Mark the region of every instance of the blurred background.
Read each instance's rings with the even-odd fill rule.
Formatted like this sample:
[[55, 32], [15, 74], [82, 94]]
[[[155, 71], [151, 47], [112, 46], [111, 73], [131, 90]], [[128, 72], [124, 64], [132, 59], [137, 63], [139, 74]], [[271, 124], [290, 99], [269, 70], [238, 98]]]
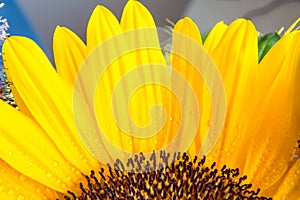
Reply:
[[[140, 0], [143, 4], [147, 6], [155, 18], [157, 25], [161, 27], [168, 24], [165, 18], [175, 21], [184, 16], [190, 16], [199, 26], [202, 33], [207, 33], [218, 21], [222, 20], [227, 23], [229, 23], [236, 18], [243, 17], [253, 20], [258, 30], [263, 33], [278, 30], [283, 26], [287, 27], [300, 16], [300, 0]], [[57, 25], [65, 26], [75, 31], [84, 41], [86, 26], [90, 15], [97, 4], [106, 5], [119, 19], [123, 8], [127, 0], [53, 0], [49, 1], [43, 0], [1, 0], [7, 5], [0, 11], [2, 16], [8, 19], [10, 26], [9, 34], [14, 35], [24, 35], [35, 39], [45, 50], [50, 57], [52, 54], [52, 35], [54, 30]]]

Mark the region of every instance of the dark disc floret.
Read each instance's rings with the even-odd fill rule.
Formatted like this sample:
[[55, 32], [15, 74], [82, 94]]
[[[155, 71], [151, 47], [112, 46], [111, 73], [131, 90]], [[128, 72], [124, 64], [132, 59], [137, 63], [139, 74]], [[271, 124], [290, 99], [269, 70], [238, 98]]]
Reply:
[[300, 157], [300, 140], [297, 140], [297, 145], [295, 153], [293, 157], [299, 159]]
[[[81, 182], [80, 187], [82, 192], [80, 196], [75, 195], [71, 190], [64, 198], [68, 200], [74, 199], [79, 200], [136, 200], [151, 199], [155, 200], [162, 199], [168, 199], [172, 200], [185, 199], [195, 200], [200, 199], [209, 199], [213, 200], [220, 199], [226, 199], [235, 200], [244, 199], [253, 200], [251, 199], [264, 200], [271, 199], [259, 195], [260, 189], [251, 190], [252, 185], [243, 183], [247, 177], [239, 175], [239, 169], [231, 169], [224, 166], [219, 170], [215, 168], [215, 162], [210, 166], [205, 166], [205, 156], [201, 160], [194, 156], [194, 159], [190, 159], [187, 153], [174, 153], [172, 162], [168, 163], [171, 154], [161, 151], [158, 157], [154, 152], [148, 161], [143, 154], [135, 155], [134, 158], [130, 158], [125, 166], [119, 159], [115, 162], [114, 167], [108, 166], [109, 175], [105, 175], [104, 167], [96, 174], [93, 170], [89, 176], [85, 176], [87, 183], [85, 187]], [[125, 170], [126, 166], [132, 168], [129, 170]]]

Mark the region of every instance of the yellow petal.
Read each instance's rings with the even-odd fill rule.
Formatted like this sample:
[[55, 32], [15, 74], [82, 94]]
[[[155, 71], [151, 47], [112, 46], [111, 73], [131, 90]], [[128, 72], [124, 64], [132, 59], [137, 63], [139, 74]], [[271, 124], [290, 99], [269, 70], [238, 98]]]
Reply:
[[[191, 85], [198, 98], [199, 106], [201, 112], [201, 119], [203, 122], [210, 119], [210, 100], [208, 95], [208, 100], [202, 97], [208, 94], [203, 79], [192, 64], [182, 55], [178, 55], [174, 53], [172, 55], [172, 67], [182, 75]], [[187, 42], [183, 40], [182, 35], [189, 37], [198, 45], [202, 45], [202, 42], [199, 30], [195, 23], [190, 19], [190, 18], [186, 17], [180, 20], [175, 24], [173, 38], [172, 46], [173, 46], [172, 52], [180, 52], [180, 50], [186, 52], [191, 48]], [[192, 144], [189, 150], [189, 153], [194, 156], [196, 155], [200, 148], [204, 138], [204, 134], [200, 135], [202, 133], [207, 131], [207, 125], [200, 122], [199, 130], [197, 130], [197, 135]], [[177, 119], [180, 114], [180, 107], [176, 107], [173, 100], [172, 103], [172, 111], [171, 116], [175, 116]], [[182, 95], [186, 98], [186, 103], [188, 102], [191, 94], [187, 89], [188, 88], [183, 88], [186, 94]], [[171, 133], [170, 138], [174, 133], [174, 128], [170, 127], [169, 133]], [[195, 52], [190, 52], [193, 58], [195, 58]], [[204, 101], [207, 109], [203, 109]], [[180, 123], [188, 123], [184, 121]], [[186, 109], [185, 107], [181, 109]]]
[[4, 43], [3, 48], [6, 53], [5, 56], [5, 65], [7, 67], [13, 82], [20, 96], [28, 109], [36, 121], [55, 143], [67, 160], [84, 172], [89, 173], [90, 169], [97, 163], [86, 151], [83, 147], [77, 134], [74, 123], [72, 113], [72, 87], [58, 75], [42, 51], [32, 40], [22, 37], [14, 36], [16, 37], [11, 37]]
[[136, 1], [128, 1], [124, 8], [122, 15], [121, 21], [120, 23], [123, 30], [123, 31], [130, 30], [137, 28], [156, 27], [155, 23], [151, 14], [146, 7], [143, 6], [140, 2]]
[[284, 199], [300, 199], [300, 161], [298, 158], [295, 162], [285, 175], [284, 179], [282, 180], [281, 185], [278, 190], [274, 196], [274, 198], [275, 200]]
[[[135, 63], [136, 67], [146, 65], [150, 66], [150, 64], [166, 66], [165, 59], [160, 48], [160, 44], [155, 23], [151, 14], [139, 1], [128, 1], [123, 11], [121, 21], [120, 23], [123, 31], [131, 31], [129, 44], [138, 47], [132, 54], [132, 61]], [[156, 104], [166, 106], [163, 100], [168, 101], [169, 91], [163, 91], [162, 87], [153, 87], [149, 86], [141, 88], [132, 99], [130, 109], [130, 114], [133, 119], [139, 119], [140, 123], [145, 125], [150, 123], [149, 110], [152, 105]], [[148, 152], [162, 147], [164, 143], [163, 140], [167, 125], [156, 135], [158, 136], [148, 140], [142, 140], [133, 138], [133, 145], [142, 151]], [[163, 80], [162, 75], [156, 70], [152, 70], [150, 67], [141, 71], [139, 79], [142, 80], [148, 79], [149, 80], [160, 82]], [[141, 48], [144, 44], [150, 43], [156, 48]], [[155, 116], [155, 120], [159, 120], [160, 116]], [[138, 99], [143, 99], [143, 102], [139, 102]], [[145, 135], [142, 132], [141, 135]], [[153, 131], [156, 132], [155, 128]]]
[[28, 199], [38, 200], [43, 199], [55, 199], [59, 198], [58, 194], [53, 190], [37, 182], [22, 174], [15, 170], [6, 163], [1, 159], [0, 160], [0, 169], [1, 167], [0, 174], [0, 198], [3, 199], [10, 200], [14, 200], [19, 199], [17, 200]]
[[[162, 90], [159, 86], [143, 86], [145, 80], [157, 82], [161, 77], [158, 70], [152, 70], [151, 65], [160, 65], [166, 69], [165, 65], [155, 62], [151, 62], [150, 58], [156, 58], [153, 54], [160, 50], [156, 38], [151, 37], [147, 40], [136, 42], [135, 37], [139, 38], [148, 33], [149, 29], [141, 29], [131, 32], [127, 32], [122, 35], [114, 37], [114, 39], [122, 42], [116, 44], [114, 40], [108, 40], [104, 46], [106, 53], [115, 60], [107, 69], [103, 69], [103, 76], [99, 79], [99, 83], [95, 97], [95, 106], [99, 121], [107, 137], [117, 146], [128, 151], [133, 151], [137, 153], [141, 151], [146, 152], [150, 152], [155, 149], [156, 144], [160, 146], [159, 141], [156, 137], [146, 140], [139, 138], [132, 137], [131, 120], [142, 126], [147, 126], [150, 122], [149, 111], [154, 104], [162, 104], [164, 95], [161, 95]], [[122, 91], [116, 92], [114, 90], [122, 78], [131, 77], [127, 79], [122, 87]], [[126, 121], [126, 128], [116, 123], [121, 121]], [[142, 138], [148, 132], [145, 130], [138, 132]], [[143, 65], [147, 67], [138, 72], [135, 70]], [[145, 49], [144, 42], [151, 46], [150, 50]], [[116, 100], [112, 102], [111, 96], [115, 94]], [[103, 53], [97, 52], [97, 48], [94, 53], [101, 56]], [[99, 64], [98, 69], [107, 66]], [[128, 110], [131, 121], [127, 120]], [[92, 61], [86, 61], [92, 64], [98, 62]], [[128, 54], [129, 45], [132, 52]], [[126, 55], [118, 54], [119, 53], [126, 52]], [[150, 131], [160, 131], [154, 128]], [[126, 103], [118, 103], [124, 100]], [[159, 117], [153, 120], [159, 121]], [[163, 134], [158, 138], [164, 138]], [[114, 111], [111, 110], [113, 104]], [[104, 58], [110, 60], [107, 56]], [[127, 99], [130, 104], [127, 105]], [[90, 69], [95, 67], [89, 66]], [[164, 134], [167, 132], [163, 131]], [[91, 77], [87, 75], [86, 77]]]
[[[219, 43], [211, 54], [212, 57], [219, 69], [223, 79], [226, 91], [227, 99], [227, 113], [226, 120], [222, 134], [217, 144], [208, 157], [220, 164], [220, 168], [224, 164], [229, 165], [229, 167], [235, 167], [243, 168], [245, 156], [239, 156], [237, 149], [246, 147], [241, 145], [245, 141], [245, 137], [250, 134], [244, 124], [248, 122], [253, 109], [253, 92], [255, 88], [256, 75], [258, 63], [257, 59], [258, 55], [257, 40], [257, 32], [254, 26], [249, 20], [239, 19], [229, 25], [229, 26], [224, 33]], [[241, 151], [242, 155], [244, 152], [242, 149]]]
[[299, 103], [300, 96], [298, 91], [300, 82], [299, 83], [300, 49], [296, 47], [300, 46], [300, 32], [298, 31], [284, 36], [279, 42], [275, 44], [262, 61], [259, 67], [258, 76], [258, 87], [254, 93], [255, 101], [258, 101], [257, 106], [255, 109], [257, 114], [251, 116], [252, 126], [248, 126], [252, 134], [247, 142], [249, 153], [247, 157], [247, 164], [245, 167], [245, 171], [254, 185], [266, 190], [284, 174], [288, 167], [294, 151], [295, 142], [299, 136], [300, 127], [299, 118], [300, 114]]
[[61, 154], [53, 142], [40, 128], [35, 122], [22, 113], [1, 101], [0, 102], [0, 109], [1, 113], [5, 113], [5, 117], [1, 120], [0, 141], [1, 139], [0, 154], [2, 159], [21, 173], [57, 191], [64, 192], [69, 188], [74, 188], [76, 183], [71, 181], [73, 180], [77, 181], [81, 176], [76, 174], [75, 168], [70, 165]]
[[[131, 42], [139, 43], [143, 44], [145, 40], [149, 40], [156, 44], [159, 48], [159, 40], [157, 31], [155, 23], [151, 14], [140, 2], [136, 1], [128, 1], [123, 11], [121, 21], [121, 26], [123, 31], [127, 31], [135, 29], [145, 28], [145, 29], [149, 28], [148, 31], [137, 32], [137, 37], [132, 40]], [[155, 49], [144, 49], [140, 50], [136, 50], [136, 57], [137, 65], [141, 65], [150, 63], [165, 64], [165, 60], [163, 55], [160, 49], [159, 50]]]
[[[172, 107], [174, 113], [179, 114], [179, 108], [183, 112], [180, 130], [181, 132], [184, 128], [188, 128], [184, 132], [184, 136], [182, 136], [182, 143], [193, 142], [188, 150], [191, 156], [207, 154], [217, 139], [225, 117], [225, 93], [221, 78], [216, 66], [201, 44], [200, 35], [198, 28], [189, 18], [184, 18], [175, 25], [173, 34], [172, 57], [172, 65], [174, 69], [172, 76], [178, 73], [182, 76], [183, 82], [179, 82], [175, 85], [180, 88], [181, 93], [178, 97], [184, 100], [181, 103], [181, 108]], [[214, 128], [210, 128], [210, 123], [214, 123]], [[218, 106], [218, 108], [212, 108], [213, 104]], [[189, 32], [185, 29], [189, 27]]]
[[67, 81], [71, 84], [73, 84], [78, 71], [83, 61], [86, 56], [86, 47], [79, 37], [70, 30], [64, 27], [60, 27], [58, 26], [54, 32], [53, 41], [53, 50], [56, 67], [58, 74], [60, 75]]
[[218, 22], [209, 33], [206, 39], [204, 44], [204, 48], [210, 53], [212, 53], [215, 48], [219, 43], [222, 38], [222, 37], [228, 26], [222, 21], [220, 22]]
[[88, 23], [87, 30], [87, 44], [88, 52], [90, 52], [98, 45], [107, 39], [122, 32], [122, 30], [117, 19], [116, 18], [108, 9], [103, 6], [97, 6], [94, 10], [92, 14]]
[[[184, 17], [186, 18], [180, 20], [175, 24], [174, 31], [177, 31], [191, 38], [200, 45], [202, 44], [202, 40], [200, 32], [196, 24], [191, 18], [187, 17]], [[177, 41], [175, 42], [179, 42], [181, 41]]]

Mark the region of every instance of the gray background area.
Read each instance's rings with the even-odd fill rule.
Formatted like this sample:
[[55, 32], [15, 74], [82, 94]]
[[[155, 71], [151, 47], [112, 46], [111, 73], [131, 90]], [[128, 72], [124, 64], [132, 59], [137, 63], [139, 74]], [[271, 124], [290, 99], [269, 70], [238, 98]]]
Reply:
[[[264, 33], [279, 29], [282, 26], [288, 27], [292, 22], [300, 16], [300, 0], [141, 0], [142, 3], [147, 6], [152, 13], [156, 21], [158, 26], [163, 26], [167, 24], [165, 20], [166, 17], [174, 21], [184, 16], [189, 16], [194, 19], [199, 26], [203, 34], [211, 29], [215, 23], [222, 20], [228, 23], [239, 17], [245, 17], [253, 20], [258, 30]], [[80, 37], [84, 39], [87, 22], [94, 7], [98, 4], [104, 5], [111, 10], [119, 18], [121, 15], [123, 7], [128, 0], [53, 0], [49, 1], [43, 0], [16, 0], [24, 11], [28, 18], [32, 23], [35, 30], [45, 43], [46, 51], [51, 52], [52, 35], [56, 25], [66, 26], [76, 32]]]

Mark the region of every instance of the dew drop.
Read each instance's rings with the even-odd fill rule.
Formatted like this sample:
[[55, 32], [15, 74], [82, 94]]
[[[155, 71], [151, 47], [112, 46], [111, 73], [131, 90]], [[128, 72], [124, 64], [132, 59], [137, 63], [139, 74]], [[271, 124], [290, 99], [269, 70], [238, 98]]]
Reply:
[[180, 123], [176, 123], [175, 126], [177, 129], [180, 125]]
[[294, 181], [290, 181], [289, 184], [291, 187], [292, 189], [295, 185], [295, 182]]
[[46, 190], [47, 193], [51, 193], [52, 192], [50, 188], [47, 187]]
[[8, 152], [8, 156], [12, 156], [14, 154], [12, 152]]
[[61, 182], [60, 178], [59, 180], [58, 178], [56, 181], [56, 184], [60, 184]]
[[26, 165], [28, 168], [33, 166], [33, 164], [34, 163], [30, 162]]
[[15, 191], [13, 190], [9, 190], [8, 192], [8, 196], [9, 195], [11, 196], [15, 194]]
[[36, 190], [37, 193], [41, 193], [41, 191], [38, 187]]
[[19, 177], [19, 179], [22, 183], [23, 182], [27, 179], [27, 177], [21, 174]]
[[95, 144], [98, 144], [99, 142], [98, 138], [95, 138], [94, 141]]
[[17, 200], [24, 200], [26, 198], [22, 195], [18, 195]]
[[170, 117], [170, 121], [175, 121], [177, 119], [174, 117]]
[[58, 166], [58, 162], [57, 161], [53, 161], [52, 164], [53, 167], [57, 167]]
[[238, 124], [237, 127], [237, 129], [240, 129], [244, 126], [242, 124]]
[[5, 189], [5, 187], [4, 186], [0, 186], [0, 192], [4, 191]]
[[62, 186], [63, 189], [67, 189], [67, 187], [66, 183], [63, 183]]
[[48, 178], [51, 178], [53, 175], [54, 174], [50, 172], [46, 172], [48, 173], [46, 174]]
[[122, 150], [120, 157], [123, 159], [124, 159], [126, 155]]
[[71, 176], [67, 176], [66, 179], [69, 183], [72, 179], [72, 177]]

